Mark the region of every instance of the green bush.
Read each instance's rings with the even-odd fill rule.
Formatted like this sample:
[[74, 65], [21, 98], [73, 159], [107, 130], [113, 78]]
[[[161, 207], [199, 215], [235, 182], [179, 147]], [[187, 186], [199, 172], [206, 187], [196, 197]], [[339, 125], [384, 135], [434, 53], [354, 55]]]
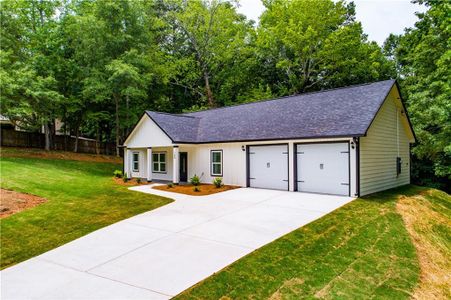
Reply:
[[194, 186], [194, 190], [193, 188], [194, 192], [200, 192], [200, 188], [198, 186]]
[[172, 183], [168, 183], [167, 186], [168, 190], [169, 189], [174, 187], [174, 184]]
[[123, 177], [123, 173], [122, 170], [115, 170], [113, 173], [114, 177], [118, 178], [122, 178]]
[[223, 186], [222, 178], [218, 177], [216, 178], [214, 178], [213, 183], [213, 185], [217, 188], [221, 188], [219, 187]]
[[125, 176], [124, 175], [123, 180], [124, 183], [128, 182], [128, 178]]
[[137, 178], [136, 181], [139, 185], [141, 182], [141, 178]]
[[195, 175], [191, 178], [190, 179], [190, 183], [195, 186], [198, 186], [200, 184], [200, 180], [199, 176]]

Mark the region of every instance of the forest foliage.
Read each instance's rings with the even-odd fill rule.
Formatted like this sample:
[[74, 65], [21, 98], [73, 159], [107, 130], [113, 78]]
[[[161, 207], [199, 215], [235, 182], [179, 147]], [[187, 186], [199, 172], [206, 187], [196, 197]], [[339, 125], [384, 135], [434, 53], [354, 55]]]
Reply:
[[418, 15], [419, 21], [401, 36], [390, 36], [382, 47], [368, 39], [355, 15], [355, 3], [347, 1], [317, 0], [264, 0], [265, 10], [257, 24], [237, 11], [238, 1], [200, 0], [105, 1], [85, 0], [5, 0], [0, 3], [0, 69], [1, 113], [29, 131], [45, 128], [47, 149], [51, 149], [55, 118], [62, 121], [66, 132], [121, 144], [144, 111], [149, 110], [177, 113], [266, 99], [274, 97], [393, 78], [398, 78], [418, 137], [414, 152], [416, 177], [432, 178], [437, 182], [445, 183], [451, 177], [450, 112], [450, 5], [443, 1], [418, 1], [428, 6], [428, 12]]

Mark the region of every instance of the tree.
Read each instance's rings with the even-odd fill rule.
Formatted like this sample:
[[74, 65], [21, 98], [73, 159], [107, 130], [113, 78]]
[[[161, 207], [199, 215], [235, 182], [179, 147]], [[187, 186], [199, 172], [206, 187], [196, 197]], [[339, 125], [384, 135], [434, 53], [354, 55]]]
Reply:
[[335, 2], [327, 0], [284, 1], [275, 0], [265, 2], [267, 9], [261, 17], [257, 38], [258, 52], [266, 81], [271, 84], [273, 90], [278, 94], [289, 94], [385, 79], [395, 75], [389, 61], [384, 56], [377, 44], [368, 42], [366, 37], [363, 33], [360, 23], [355, 21], [355, 10], [353, 2], [346, 4], [342, 1]]
[[414, 178], [417, 182], [449, 187], [451, 176], [451, 85], [451, 49], [451, 18], [451, 5], [445, 1], [434, 1], [417, 1], [415, 2], [429, 6], [428, 12], [418, 14], [419, 19], [414, 28], [407, 29], [404, 35], [397, 37], [389, 37], [384, 48], [390, 49], [400, 72], [400, 80], [402, 91], [406, 98], [410, 115], [418, 140], [417, 144], [413, 149], [415, 166]]
[[[196, 97], [204, 98], [208, 107], [214, 107], [219, 105], [217, 97], [222, 84], [231, 74], [224, 75], [223, 69], [232, 69], [237, 67], [245, 60], [244, 53], [250, 54], [247, 50], [250, 46], [251, 37], [253, 29], [251, 22], [247, 21], [245, 17], [237, 13], [235, 8], [229, 1], [192, 1], [168, 2], [168, 6], [172, 9], [164, 14], [164, 18], [168, 23], [170, 27], [168, 31], [169, 36], [167, 46], [173, 59], [172, 70], [173, 70], [172, 83], [188, 90]], [[226, 75], [224, 79], [220, 77]]]
[[[72, 102], [71, 120], [77, 137], [80, 127], [87, 121], [91, 126], [95, 123], [93, 117], [109, 112], [114, 115], [114, 129], [118, 155], [122, 137], [126, 135], [132, 123], [136, 121], [136, 109], [143, 109], [141, 102], [148, 101], [148, 91], [150, 86], [159, 84], [165, 77], [158, 66], [160, 62], [160, 51], [157, 46], [155, 33], [153, 29], [158, 25], [153, 14], [153, 3], [149, 2], [128, 1], [103, 1], [95, 2], [82, 0], [77, 2], [74, 9], [75, 13], [67, 15], [64, 21], [66, 26], [65, 36], [68, 46], [70, 59], [65, 61], [72, 61], [74, 66], [68, 70], [78, 70], [75, 74], [64, 76], [65, 83], [71, 83], [68, 89], [74, 97], [80, 100]], [[99, 117], [99, 123], [93, 127], [99, 128], [104, 119]], [[98, 107], [101, 114], [92, 111], [91, 107]]]
[[[138, 69], [132, 65], [125, 63], [122, 59], [114, 60], [106, 67], [106, 69], [110, 74], [108, 81], [112, 96], [114, 100], [115, 108], [116, 139], [116, 144], [119, 145], [120, 129], [119, 111], [120, 105], [120, 99], [125, 97], [126, 101], [126, 110], [127, 120], [129, 120], [129, 105], [130, 97], [136, 96], [141, 97], [145, 96], [145, 92], [139, 88], [143, 86], [143, 82]], [[119, 156], [119, 150], [117, 147], [117, 156]]]
[[8, 93], [2, 95], [2, 112], [10, 117], [19, 119], [22, 125], [31, 124], [35, 127], [43, 126], [45, 135], [45, 149], [50, 150], [52, 146], [52, 125], [56, 116], [57, 106], [62, 97], [58, 91], [56, 81], [54, 77], [54, 66], [53, 62], [58, 44], [54, 42], [58, 40], [55, 35], [58, 27], [56, 10], [60, 9], [60, 1], [18, 1], [10, 0], [2, 2], [1, 18], [2, 22], [1, 34], [2, 38], [1, 50], [4, 61], [9, 63], [2, 65], [2, 75], [11, 78], [3, 86]]

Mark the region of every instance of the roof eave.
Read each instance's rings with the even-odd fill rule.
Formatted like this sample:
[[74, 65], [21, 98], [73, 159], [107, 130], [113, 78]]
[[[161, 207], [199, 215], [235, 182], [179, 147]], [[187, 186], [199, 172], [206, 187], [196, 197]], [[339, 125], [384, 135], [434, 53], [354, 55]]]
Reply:
[[174, 141], [174, 143], [181, 144], [207, 144], [224, 143], [255, 142], [272, 141], [276, 141], [299, 140], [303, 140], [326, 139], [338, 139], [340, 138], [345, 139], [347, 138], [362, 137], [366, 135], [363, 133], [356, 133], [358, 134], [341, 135], [337, 135], [315, 136], [296, 137], [280, 138], [272, 138], [252, 139], [248, 139], [226, 140], [203, 141], [195, 141], [197, 142], [189, 141]]

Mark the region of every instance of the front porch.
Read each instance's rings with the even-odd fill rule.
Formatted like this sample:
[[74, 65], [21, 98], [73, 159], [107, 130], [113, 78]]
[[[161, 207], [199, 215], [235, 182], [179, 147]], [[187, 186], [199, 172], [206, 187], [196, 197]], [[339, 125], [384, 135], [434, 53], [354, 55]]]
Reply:
[[128, 178], [139, 178], [148, 182], [162, 182], [166, 183], [170, 182], [178, 184], [188, 181], [188, 149], [183, 149], [181, 150], [179, 146], [175, 145], [170, 147], [124, 148], [124, 175]]

